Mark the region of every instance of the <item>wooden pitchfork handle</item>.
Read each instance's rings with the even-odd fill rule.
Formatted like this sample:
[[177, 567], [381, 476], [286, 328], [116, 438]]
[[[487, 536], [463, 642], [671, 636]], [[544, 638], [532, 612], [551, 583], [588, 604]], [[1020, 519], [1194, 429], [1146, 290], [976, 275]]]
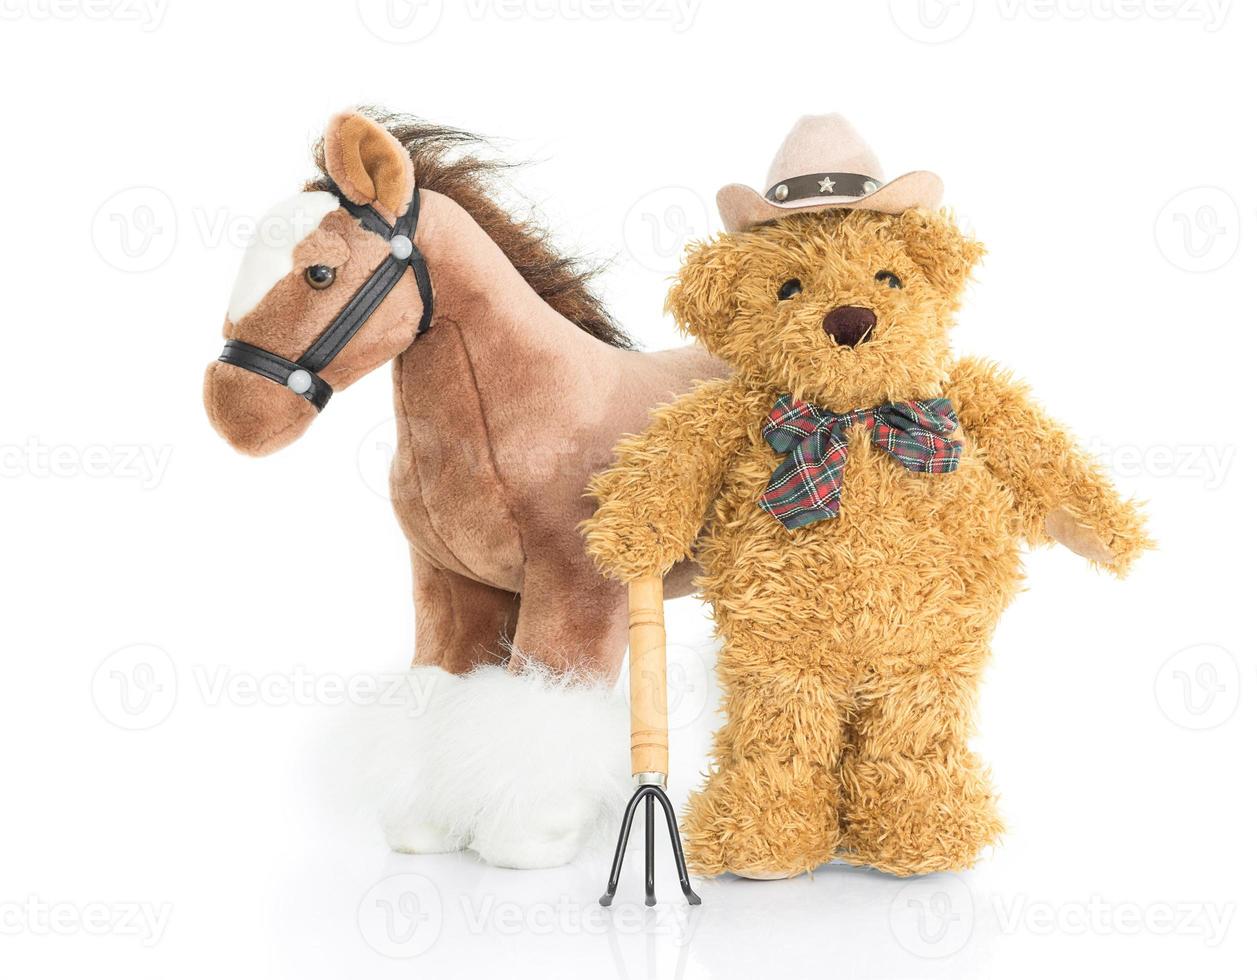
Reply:
[[682, 891], [690, 905], [702, 904], [690, 885], [674, 810], [666, 794], [668, 766], [667, 668], [662, 576], [653, 576], [630, 581], [628, 588], [629, 674], [631, 728], [631, 766], [636, 788], [626, 808], [606, 892], [599, 900], [603, 907], [610, 906], [617, 890], [633, 818], [638, 805], [645, 800], [645, 904], [656, 905], [654, 882], [654, 803], [659, 802], [666, 821]]
[[638, 783], [652, 782], [666, 787], [668, 771], [668, 721], [667, 668], [662, 576], [655, 576], [631, 581], [628, 586], [629, 683], [631, 719], [631, 757], [632, 773]]

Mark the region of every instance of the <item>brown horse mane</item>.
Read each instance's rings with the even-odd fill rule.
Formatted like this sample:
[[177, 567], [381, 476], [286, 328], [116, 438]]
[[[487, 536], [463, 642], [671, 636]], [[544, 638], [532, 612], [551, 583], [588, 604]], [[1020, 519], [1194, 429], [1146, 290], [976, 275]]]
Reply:
[[[489, 185], [497, 183], [497, 175], [514, 164], [477, 155], [488, 143], [483, 137], [458, 129], [429, 123], [408, 115], [388, 112], [374, 107], [360, 107], [357, 111], [381, 124], [402, 144], [413, 160], [417, 187], [446, 195], [465, 209], [505, 254], [531, 287], [551, 308], [589, 334], [613, 347], [632, 348], [632, 341], [615, 322], [589, 286], [599, 270], [576, 258], [558, 254], [547, 231], [533, 219], [514, 216], [490, 194]], [[327, 189], [330, 185], [322, 139], [314, 146], [314, 159], [323, 176], [307, 184], [307, 190]]]

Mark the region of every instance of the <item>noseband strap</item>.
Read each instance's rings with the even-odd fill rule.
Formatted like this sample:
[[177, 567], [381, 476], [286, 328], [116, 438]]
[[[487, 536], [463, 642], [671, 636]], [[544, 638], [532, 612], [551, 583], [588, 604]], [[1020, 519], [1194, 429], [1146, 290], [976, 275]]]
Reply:
[[250, 371], [286, 387], [309, 402], [321, 412], [331, 397], [333, 389], [319, 374], [352, 339], [409, 269], [413, 271], [423, 307], [416, 335], [423, 335], [430, 328], [433, 312], [433, 293], [430, 275], [421, 251], [413, 242], [419, 216], [420, 199], [418, 189], [407, 212], [391, 226], [375, 209], [351, 202], [336, 188], [332, 188], [342, 206], [366, 228], [389, 241], [390, 254], [358, 289], [332, 321], [295, 362], [241, 340], [228, 340], [218, 360]]

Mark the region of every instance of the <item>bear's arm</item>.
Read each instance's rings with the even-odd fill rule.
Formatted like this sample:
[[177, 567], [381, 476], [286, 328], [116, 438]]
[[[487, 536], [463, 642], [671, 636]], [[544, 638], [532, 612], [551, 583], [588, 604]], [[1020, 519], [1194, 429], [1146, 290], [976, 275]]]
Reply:
[[957, 411], [965, 437], [980, 452], [983, 462], [1011, 492], [1028, 542], [1039, 545], [1052, 539], [1121, 576], [1151, 543], [1145, 532], [1144, 519], [1136, 504], [1120, 496], [1096, 460], [1080, 449], [1066, 430], [1047, 415], [1031, 398], [1026, 387], [994, 364], [978, 359], [962, 359], [953, 368], [947, 393]]
[[599, 503], [593, 516], [582, 525], [588, 551], [602, 572], [624, 581], [665, 573], [674, 563], [689, 556], [732, 457], [753, 438], [766, 413], [762, 398], [734, 379], [718, 379], [701, 384], [677, 400], [656, 410], [646, 430], [626, 437], [616, 446], [614, 464], [593, 478], [589, 492]]

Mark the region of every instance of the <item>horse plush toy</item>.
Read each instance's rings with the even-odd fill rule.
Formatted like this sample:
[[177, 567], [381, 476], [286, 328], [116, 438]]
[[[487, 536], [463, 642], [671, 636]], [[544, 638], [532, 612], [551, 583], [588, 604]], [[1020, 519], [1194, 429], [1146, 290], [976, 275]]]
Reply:
[[[205, 373], [204, 401], [212, 425], [234, 447], [253, 456], [271, 453], [302, 435], [333, 394], [392, 360], [398, 447], [391, 474], [392, 502], [411, 551], [416, 624], [413, 664], [425, 692], [424, 710], [379, 740], [371, 761], [388, 839], [398, 851], [429, 852], [471, 847], [490, 863], [521, 868], [568, 862], [619, 791], [627, 723], [608, 690], [622, 663], [627, 629], [624, 588], [596, 574], [577, 527], [593, 510], [584, 493], [592, 473], [609, 463], [616, 438], [645, 424], [649, 408], [724, 370], [720, 361], [694, 347], [647, 354], [634, 351], [587, 289], [588, 274], [553, 249], [542, 230], [511, 218], [489, 193], [496, 165], [470, 154], [476, 145], [466, 133], [363, 110], [334, 116], [315, 155], [322, 175], [267, 214], [245, 256], [226, 314], [224, 353]], [[667, 581], [669, 595], [688, 593], [693, 569], [679, 566]]]

